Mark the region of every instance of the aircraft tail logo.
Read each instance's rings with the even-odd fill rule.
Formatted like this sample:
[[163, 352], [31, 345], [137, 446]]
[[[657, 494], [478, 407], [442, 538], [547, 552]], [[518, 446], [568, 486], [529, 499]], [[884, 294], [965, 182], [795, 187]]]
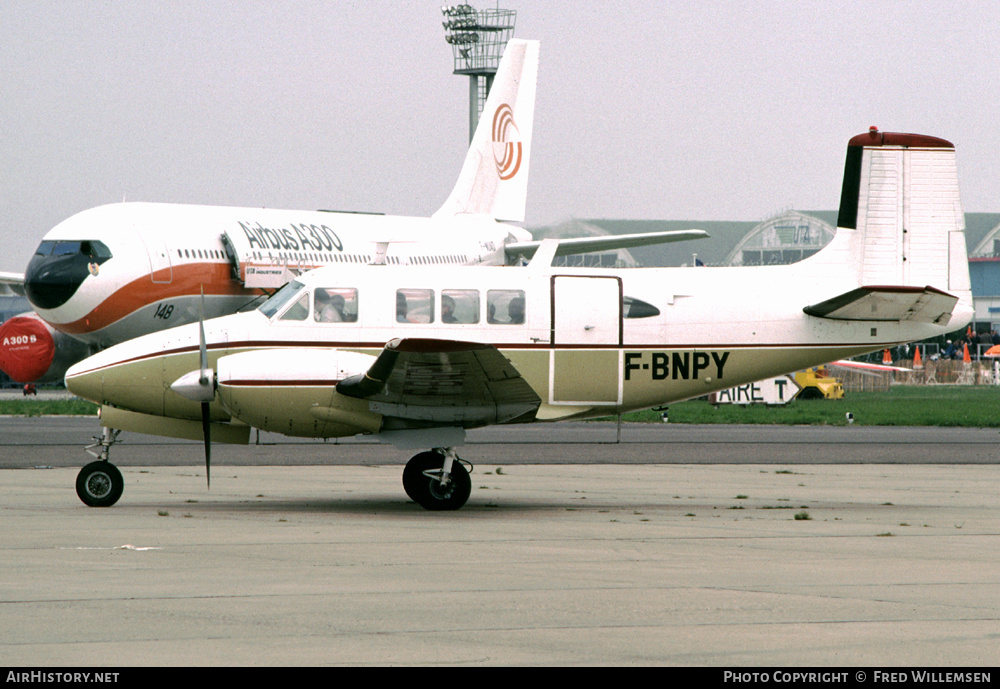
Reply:
[[498, 108], [494, 115], [492, 127], [493, 152], [499, 178], [504, 181], [512, 179], [517, 173], [521, 166], [523, 150], [520, 134], [514, 119], [511, 107], [505, 103]]

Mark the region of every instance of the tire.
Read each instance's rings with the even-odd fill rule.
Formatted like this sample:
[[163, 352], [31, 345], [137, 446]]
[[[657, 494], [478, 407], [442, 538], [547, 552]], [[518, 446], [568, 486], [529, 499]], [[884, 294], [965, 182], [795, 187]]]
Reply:
[[801, 390], [797, 396], [797, 399], [824, 399], [824, 395], [822, 391], [814, 387], [806, 387]]
[[122, 474], [114, 465], [106, 461], [96, 461], [87, 465], [79, 472], [76, 483], [77, 494], [84, 503], [91, 507], [109, 507], [115, 504], [123, 494], [124, 484]]
[[436, 451], [427, 451], [414, 456], [407, 464], [403, 473], [403, 487], [408, 496], [427, 510], [438, 511], [457, 510], [464, 506], [471, 494], [471, 479], [464, 465], [459, 461], [453, 462], [449, 485], [443, 491], [437, 479], [426, 476], [423, 472], [443, 468], [444, 457]]

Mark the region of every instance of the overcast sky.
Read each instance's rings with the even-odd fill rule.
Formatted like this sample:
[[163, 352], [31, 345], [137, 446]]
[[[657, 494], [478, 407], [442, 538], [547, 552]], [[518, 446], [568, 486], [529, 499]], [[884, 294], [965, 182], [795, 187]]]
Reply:
[[[452, 75], [451, 47], [444, 42], [440, 0], [357, 1], [3, 0], [0, 24], [0, 270], [22, 271], [41, 237], [58, 222], [93, 205], [129, 200], [310, 209], [323, 208], [428, 216], [442, 204], [454, 183], [467, 147], [468, 78]], [[759, 220], [786, 209], [837, 209], [847, 139], [870, 127], [935, 135], [956, 143], [964, 209], [971, 212], [1000, 212], [1000, 9], [995, 1], [672, 0], [548, 2], [511, 0], [500, 7], [518, 10], [516, 37], [542, 41], [526, 227], [579, 218]]]

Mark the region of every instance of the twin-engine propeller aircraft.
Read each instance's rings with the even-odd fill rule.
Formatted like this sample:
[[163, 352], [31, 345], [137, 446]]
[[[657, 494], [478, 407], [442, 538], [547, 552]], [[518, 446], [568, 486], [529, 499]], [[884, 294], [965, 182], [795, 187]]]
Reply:
[[[208, 472], [210, 438], [247, 443], [251, 427], [301, 437], [338, 437], [368, 433], [395, 444], [426, 449], [410, 459], [402, 475], [405, 492], [427, 509], [458, 509], [470, 497], [470, 478], [455, 450], [470, 427], [595, 417], [657, 406], [961, 328], [971, 319], [972, 305], [954, 148], [947, 141], [922, 135], [881, 133], [874, 129], [849, 141], [837, 235], [825, 249], [795, 265], [742, 268], [597, 270], [552, 268], [549, 260], [559, 243], [547, 239], [527, 267], [429, 269], [425, 267], [350, 266], [318, 269], [291, 281], [257, 310], [186, 326], [119, 344], [74, 366], [66, 374], [72, 393], [102, 404], [101, 423], [112, 428], [205, 439]], [[88, 505], [112, 505], [122, 493], [122, 478], [105, 455], [81, 470], [78, 493]]]
[[[530, 258], [539, 245], [526, 230], [509, 223], [524, 221], [538, 64], [538, 41], [510, 40], [505, 51], [457, 183], [442, 207], [430, 218], [337, 212], [218, 207], [155, 203], [120, 203], [86, 210], [62, 222], [45, 235], [23, 276], [0, 272], [0, 282], [22, 283], [32, 307], [49, 329], [33, 318], [16, 320], [0, 326], [0, 367], [20, 383], [61, 380], [68, 365], [99, 349], [141, 335], [196, 321], [201, 307], [208, 318], [233, 313], [298, 274], [323, 265], [504, 265]], [[706, 237], [705, 231], [695, 230], [566, 240], [560, 244], [560, 253], [570, 254]], [[80, 348], [66, 338], [86, 343], [91, 349]]]

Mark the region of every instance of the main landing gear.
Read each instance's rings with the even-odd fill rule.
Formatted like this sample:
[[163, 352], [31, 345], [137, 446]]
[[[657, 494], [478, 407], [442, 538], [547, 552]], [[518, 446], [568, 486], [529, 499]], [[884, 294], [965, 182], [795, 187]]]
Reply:
[[[85, 465], [78, 474], [76, 485], [77, 494], [86, 505], [93, 507], [109, 507], [115, 504], [123, 493], [124, 481], [120, 471], [108, 461], [110, 447], [118, 441], [120, 432], [106, 427], [102, 431], [102, 436], [93, 438], [98, 442], [86, 447], [87, 453], [99, 460]], [[92, 448], [101, 447], [99, 452], [92, 452]]]
[[[431, 451], [422, 452], [412, 457], [405, 467], [402, 479], [404, 490], [409, 497], [426, 509], [434, 511], [457, 510], [465, 505], [471, 493], [470, 464], [458, 457], [453, 448], [437, 448]], [[121, 472], [109, 461], [110, 447], [118, 442], [120, 431], [104, 427], [100, 437], [95, 437], [96, 442], [86, 448], [86, 452], [97, 459], [83, 467], [79, 473], [76, 482], [77, 494], [86, 505], [93, 507], [110, 507], [120, 499], [124, 488], [124, 481]], [[96, 453], [93, 448], [101, 448]]]
[[471, 481], [465, 460], [460, 459], [452, 448], [438, 448], [434, 450], [420, 453], [411, 458], [404, 469], [402, 480], [404, 489], [408, 496], [427, 510], [438, 511], [460, 509], [467, 501], [471, 493]]

